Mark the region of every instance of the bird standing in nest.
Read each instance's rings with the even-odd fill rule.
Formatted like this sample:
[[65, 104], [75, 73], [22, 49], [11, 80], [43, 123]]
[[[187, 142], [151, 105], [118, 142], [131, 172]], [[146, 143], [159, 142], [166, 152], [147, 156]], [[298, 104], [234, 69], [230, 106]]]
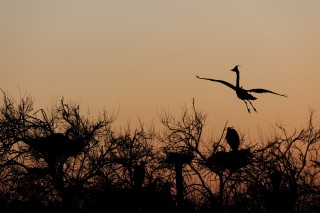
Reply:
[[239, 135], [235, 129], [231, 127], [228, 127], [227, 129], [226, 138], [225, 138], [227, 142], [231, 148], [231, 149], [233, 152], [237, 152], [240, 144], [240, 139]]

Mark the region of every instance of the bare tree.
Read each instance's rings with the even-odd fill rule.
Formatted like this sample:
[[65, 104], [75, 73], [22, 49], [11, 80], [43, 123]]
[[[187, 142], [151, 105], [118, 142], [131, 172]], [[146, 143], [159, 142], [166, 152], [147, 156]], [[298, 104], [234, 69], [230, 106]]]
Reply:
[[[4, 97], [0, 112], [1, 139], [3, 151], [2, 157], [6, 160], [3, 166], [5, 173], [10, 174], [11, 180], [11, 184], [7, 184], [8, 180], [2, 179], [1, 184], [12, 187], [10, 191], [19, 193], [32, 186], [39, 189], [42, 194], [45, 193], [47, 198], [53, 200], [61, 200], [66, 209], [74, 201], [75, 189], [80, 189], [92, 176], [96, 168], [92, 167], [88, 167], [90, 158], [90, 152], [98, 143], [98, 137], [105, 136], [111, 134], [110, 125], [114, 120], [114, 116], [107, 117], [105, 114], [96, 121], [93, 121], [80, 115], [79, 106], [71, 106], [63, 102], [49, 113], [42, 109], [35, 111], [33, 108], [33, 101], [30, 96], [22, 97], [19, 103], [17, 104], [4, 93]], [[21, 199], [28, 199], [27, 193], [26, 197]], [[95, 152], [94, 155], [100, 154]]]
[[162, 123], [166, 128], [163, 133], [161, 141], [164, 143], [163, 149], [166, 155], [166, 163], [174, 165], [175, 174], [177, 207], [182, 211], [185, 204], [185, 197], [189, 192], [185, 191], [186, 185], [185, 181], [183, 176], [188, 176], [185, 172], [189, 173], [192, 177], [191, 173], [186, 170], [185, 165], [189, 165], [193, 168], [191, 165], [193, 160], [196, 155], [200, 155], [201, 158], [205, 158], [199, 148], [200, 141], [206, 116], [202, 113], [196, 110], [194, 100], [193, 100], [191, 113], [186, 107], [182, 109], [182, 115], [177, 119], [171, 115], [167, 112], [163, 112], [160, 118]]

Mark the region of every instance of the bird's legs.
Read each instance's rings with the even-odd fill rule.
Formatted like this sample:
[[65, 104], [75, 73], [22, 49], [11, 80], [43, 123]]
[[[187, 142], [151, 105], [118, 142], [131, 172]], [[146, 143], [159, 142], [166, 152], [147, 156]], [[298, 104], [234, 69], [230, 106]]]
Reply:
[[248, 111], [248, 113], [252, 113], [251, 112], [248, 106], [246, 101], [244, 99], [244, 103], [246, 104], [246, 107]]
[[249, 102], [252, 107], [253, 108], [255, 112], [257, 112], [256, 108], [255, 108], [251, 102], [252, 101], [246, 100], [248, 101], [245, 100], [243, 101], [245, 102], [247, 109], [250, 114], [251, 112], [248, 106], [247, 101]]
[[254, 107], [250, 100], [248, 100], [248, 101], [254, 110], [256, 113], [257, 111], [255, 107]]

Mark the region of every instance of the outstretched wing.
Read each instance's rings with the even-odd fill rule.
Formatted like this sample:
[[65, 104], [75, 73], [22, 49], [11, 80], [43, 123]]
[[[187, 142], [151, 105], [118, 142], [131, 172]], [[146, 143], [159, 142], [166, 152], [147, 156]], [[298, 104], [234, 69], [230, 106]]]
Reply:
[[236, 86], [235, 86], [228, 82], [222, 80], [218, 80], [209, 78], [204, 78], [197, 76], [196, 76], [198, 79], [207, 80], [215, 82], [218, 82], [223, 84], [233, 89], [234, 90], [236, 90]]
[[259, 88], [247, 90], [248, 92], [263, 93], [270, 93], [285, 97], [287, 97], [287, 95], [283, 94], [276, 93], [272, 91], [264, 89]]

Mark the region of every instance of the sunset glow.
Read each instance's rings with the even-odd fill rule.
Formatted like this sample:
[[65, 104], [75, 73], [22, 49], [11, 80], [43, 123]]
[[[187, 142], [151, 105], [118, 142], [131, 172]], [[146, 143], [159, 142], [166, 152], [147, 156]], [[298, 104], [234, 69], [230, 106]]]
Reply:
[[[318, 93], [320, 86], [319, 58], [320, 54], [320, 2], [291, 0], [277, 1], [154, 1], [139, 0], [135, 1], [96, 0], [88, 1], [41, 1], [37, 0], [23, 1], [2, 0], [0, 4], [0, 65], [1, 71], [0, 88], [18, 100], [21, 94], [29, 93], [35, 100], [35, 107], [45, 108], [62, 97], [66, 100], [79, 103], [85, 113], [89, 109], [93, 114], [105, 109], [110, 112], [119, 111], [116, 124], [120, 126], [129, 122], [135, 125], [140, 119], [147, 125], [152, 123], [158, 125], [160, 112], [167, 109], [178, 116], [183, 106], [191, 107], [193, 98], [197, 109], [207, 114], [207, 130], [218, 134], [226, 122], [244, 134], [247, 139], [255, 139], [261, 129], [267, 136], [274, 125], [280, 122], [290, 129], [298, 128], [307, 122], [310, 108], [318, 116], [320, 109], [320, 101]], [[259, 112], [248, 114], [244, 102], [237, 98], [235, 92], [221, 84], [197, 79], [195, 75], [222, 80], [235, 84], [236, 74], [230, 71], [235, 65], [240, 65], [241, 84], [245, 89], [262, 88], [288, 95], [288, 98], [266, 94], [255, 94], [258, 99], [252, 102]]]

